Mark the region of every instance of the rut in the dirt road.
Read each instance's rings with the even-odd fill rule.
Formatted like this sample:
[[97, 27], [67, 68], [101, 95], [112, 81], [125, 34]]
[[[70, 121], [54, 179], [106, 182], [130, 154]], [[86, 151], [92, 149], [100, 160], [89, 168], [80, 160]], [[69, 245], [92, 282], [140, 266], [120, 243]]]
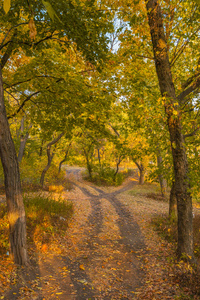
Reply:
[[[144, 274], [141, 270], [141, 262], [138, 256], [138, 251], [145, 251], [145, 243], [139, 227], [137, 223], [125, 205], [120, 202], [117, 198], [117, 195], [133, 187], [129, 185], [111, 193], [106, 193], [99, 188], [92, 186], [88, 186], [99, 194], [95, 195], [87, 189], [87, 185], [83, 186], [79, 181], [72, 181], [71, 183], [82, 191], [83, 194], [87, 197], [90, 202], [91, 208], [91, 212], [85, 225], [85, 241], [79, 246], [83, 251], [83, 253], [87, 253], [87, 260], [85, 259], [84, 254], [76, 260], [72, 262], [63, 257], [63, 260], [68, 268], [71, 269], [71, 279], [78, 295], [76, 299], [134, 299], [134, 293], [137, 287], [141, 286]], [[109, 289], [97, 290], [92, 286], [92, 280], [85, 270], [80, 270], [80, 264], [89, 266], [90, 269], [95, 267], [95, 261], [103, 261], [102, 252], [103, 247], [108, 252], [103, 255], [110, 255], [110, 261], [111, 269], [116, 271], [117, 275], [114, 273], [113, 278], [109, 277], [111, 287]], [[117, 216], [117, 220], [116, 222], [121, 236], [115, 240], [109, 240], [109, 238], [103, 241], [100, 237], [103, 230], [104, 224], [104, 214], [102, 204], [106, 199], [113, 207]]]

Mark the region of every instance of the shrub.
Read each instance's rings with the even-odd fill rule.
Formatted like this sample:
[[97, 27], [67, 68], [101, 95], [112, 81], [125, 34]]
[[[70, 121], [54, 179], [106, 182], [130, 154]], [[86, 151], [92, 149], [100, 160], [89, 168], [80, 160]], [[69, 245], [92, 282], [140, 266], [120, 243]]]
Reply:
[[[45, 197], [40, 195], [33, 197], [27, 195], [24, 199], [27, 223], [27, 235], [28, 241], [34, 244], [37, 248], [41, 247], [43, 243], [47, 244], [51, 242], [55, 236], [63, 235], [68, 227], [68, 222], [71, 217], [73, 213], [73, 208], [72, 203], [70, 203], [61, 199], [55, 200], [51, 197]], [[0, 207], [0, 250], [0, 254], [5, 254], [9, 249], [9, 227], [6, 208], [5, 204], [1, 204]]]
[[87, 177], [86, 175], [86, 179], [91, 181], [99, 185], [113, 185], [117, 186], [122, 184], [122, 183], [125, 178], [125, 174], [122, 172], [120, 172], [115, 175], [115, 169], [111, 168], [110, 166], [104, 165], [98, 166], [100, 165], [96, 166], [95, 166], [93, 170], [94, 170], [93, 175], [91, 180], [88, 175]]

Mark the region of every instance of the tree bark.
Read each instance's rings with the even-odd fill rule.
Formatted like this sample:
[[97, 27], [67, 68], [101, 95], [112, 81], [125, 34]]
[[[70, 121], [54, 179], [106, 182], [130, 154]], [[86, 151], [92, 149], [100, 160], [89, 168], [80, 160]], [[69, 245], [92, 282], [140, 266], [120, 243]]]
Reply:
[[139, 170], [139, 184], [142, 185], [144, 184], [145, 180], [145, 175], [146, 171], [144, 165], [142, 163], [138, 163], [136, 160], [135, 163], [137, 166]]
[[51, 165], [51, 163], [53, 159], [55, 153], [53, 151], [51, 154], [51, 147], [52, 145], [57, 143], [64, 134], [65, 133], [61, 133], [58, 137], [49, 143], [48, 142], [47, 149], [47, 153], [48, 161], [46, 167], [43, 169], [40, 180], [40, 184], [42, 187], [43, 189], [44, 185], [44, 182], [45, 176]]
[[28, 262], [26, 239], [26, 225], [25, 212], [22, 195], [19, 169], [16, 152], [10, 131], [9, 125], [6, 113], [4, 101], [3, 86], [1, 68], [0, 69], [0, 155], [3, 167], [4, 172], [5, 184], [6, 198], [8, 211], [9, 229], [10, 237], [9, 235], [10, 245], [10, 254], [15, 263], [20, 265], [24, 265]]
[[169, 218], [173, 219], [175, 217], [176, 213], [176, 206], [177, 202], [176, 198], [175, 183], [173, 180], [171, 189], [170, 193], [169, 206]]
[[116, 179], [116, 177], [119, 171], [119, 166], [122, 161], [122, 157], [120, 156], [119, 158], [116, 166], [116, 170], [114, 174], [114, 182]]
[[92, 180], [92, 164], [90, 163], [89, 154], [85, 149], [84, 150], [83, 148], [86, 159], [87, 168], [90, 180], [91, 178]]
[[94, 146], [94, 141], [92, 141], [90, 145], [89, 144], [88, 149], [83, 147], [84, 148], [82, 148], [86, 159], [87, 169], [89, 174], [89, 178], [92, 179], [92, 173], [93, 169], [92, 164], [92, 160], [94, 153], [93, 144]]
[[70, 147], [71, 147], [72, 142], [70, 142], [67, 149], [65, 153], [65, 156], [63, 160], [61, 162], [60, 160], [59, 167], [59, 173], [60, 173], [62, 165], [67, 159]]
[[99, 164], [101, 167], [101, 162], [100, 149], [99, 148], [97, 149], [98, 153], [98, 158]]
[[158, 0], [149, 0], [146, 4], [151, 35], [153, 47], [155, 64], [157, 74], [161, 93], [165, 102], [165, 110], [167, 115], [168, 125], [170, 135], [175, 177], [175, 188], [177, 201], [178, 219], [178, 247], [177, 252], [179, 257], [183, 256], [192, 261], [194, 260], [193, 245], [192, 207], [192, 199], [190, 191], [190, 186], [188, 172], [188, 166], [181, 123], [181, 109], [175, 93], [175, 89], [172, 77], [164, 31], [161, 9], [158, 3]]

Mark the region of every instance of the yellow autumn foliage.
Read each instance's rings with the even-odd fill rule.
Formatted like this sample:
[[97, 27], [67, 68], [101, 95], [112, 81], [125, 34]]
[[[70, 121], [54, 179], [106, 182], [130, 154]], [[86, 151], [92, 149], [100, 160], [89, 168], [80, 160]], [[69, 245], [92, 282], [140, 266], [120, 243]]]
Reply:
[[64, 189], [65, 188], [61, 185], [53, 185], [49, 186], [49, 191], [57, 193], [61, 193]]

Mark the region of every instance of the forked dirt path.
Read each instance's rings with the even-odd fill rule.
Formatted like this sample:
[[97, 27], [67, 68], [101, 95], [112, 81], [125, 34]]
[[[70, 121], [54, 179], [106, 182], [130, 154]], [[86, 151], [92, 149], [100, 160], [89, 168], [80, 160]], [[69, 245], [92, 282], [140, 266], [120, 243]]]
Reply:
[[25, 283], [22, 287], [8, 293], [4, 299], [58, 299], [63, 300], [110, 299], [135, 299], [135, 293], [138, 287], [141, 287], [145, 274], [141, 269], [142, 263], [142, 259], [145, 253], [145, 243], [139, 226], [133, 214], [129, 211], [128, 207], [121, 202], [118, 197], [121, 193], [133, 188], [134, 181], [127, 181], [121, 188], [98, 188], [91, 184], [84, 182], [81, 178], [79, 169], [73, 169], [67, 173], [69, 179], [74, 187], [72, 191], [66, 192], [65, 197], [73, 202], [75, 210], [75, 215], [69, 226], [66, 236], [60, 241], [60, 249], [56, 253], [48, 254], [42, 253], [38, 255], [35, 265], [31, 272], [26, 270], [21, 279]]

